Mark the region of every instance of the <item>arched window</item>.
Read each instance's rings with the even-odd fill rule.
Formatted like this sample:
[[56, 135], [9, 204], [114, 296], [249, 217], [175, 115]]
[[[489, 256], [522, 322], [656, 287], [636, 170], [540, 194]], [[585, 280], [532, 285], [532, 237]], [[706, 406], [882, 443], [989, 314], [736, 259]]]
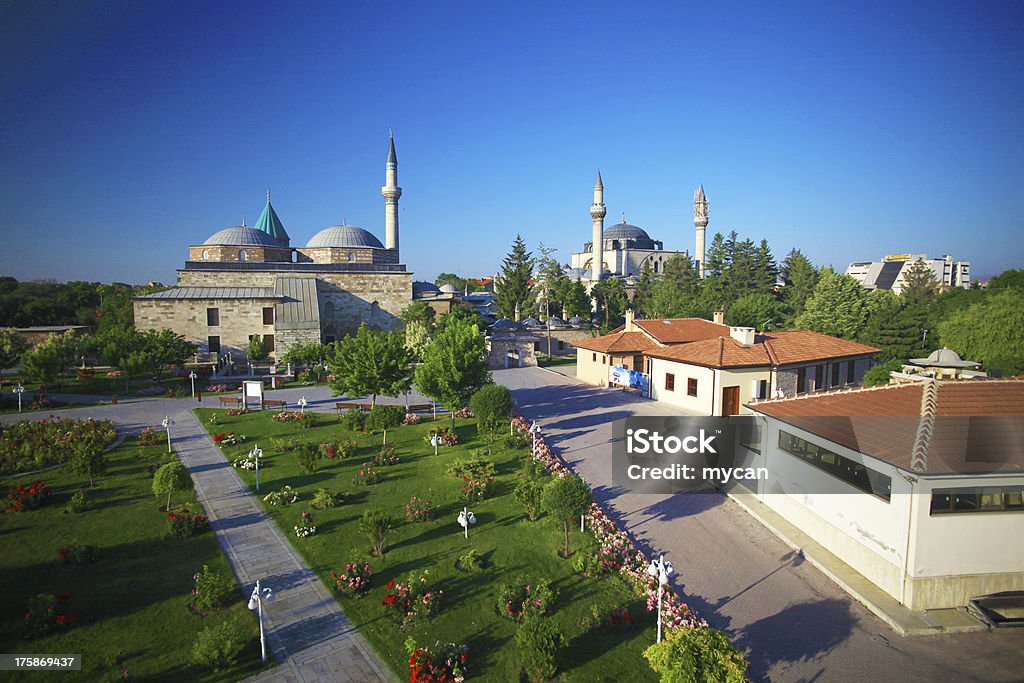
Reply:
[[355, 257], [354, 253], [350, 252], [347, 253], [347, 258], [348, 262], [353, 262], [355, 261]]
[[659, 271], [659, 262], [655, 260], [653, 263], [653, 271], [656, 273], [660, 272]]
[[202, 260], [209, 260], [209, 251], [208, 249], [204, 249], [202, 253]]
[[297, 263], [298, 261], [298, 254], [297, 250], [292, 250], [291, 253], [291, 262], [293, 263]]
[[239, 250], [238, 255], [238, 260], [241, 261], [246, 261], [247, 259], [247, 255], [246, 250], [242, 249], [244, 250]]

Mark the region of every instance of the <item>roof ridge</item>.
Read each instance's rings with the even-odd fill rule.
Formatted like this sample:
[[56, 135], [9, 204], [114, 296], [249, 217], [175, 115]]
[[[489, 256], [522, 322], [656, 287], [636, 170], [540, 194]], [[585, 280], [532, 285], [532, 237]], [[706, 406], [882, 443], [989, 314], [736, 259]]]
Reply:
[[865, 393], [873, 391], [884, 390], [895, 388], [914, 386], [912, 383], [901, 383], [899, 384], [893, 384], [879, 385], [868, 387], [856, 387], [837, 389], [833, 389], [812, 393], [808, 393], [791, 396], [786, 396], [782, 398], [761, 399], [756, 401], [758, 404], [773, 403], [780, 403], [787, 401], [805, 400], [826, 395], [830, 396], [843, 395], [857, 393]]

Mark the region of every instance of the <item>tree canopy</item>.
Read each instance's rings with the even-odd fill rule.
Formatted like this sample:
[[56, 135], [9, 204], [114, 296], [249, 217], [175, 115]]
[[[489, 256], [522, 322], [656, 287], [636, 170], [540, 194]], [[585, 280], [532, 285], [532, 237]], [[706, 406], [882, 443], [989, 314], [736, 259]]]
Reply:
[[992, 294], [983, 301], [953, 313], [939, 325], [939, 331], [943, 344], [960, 354], [963, 359], [983, 362], [987, 370], [1006, 375], [1024, 374], [1024, 309], [1021, 305], [1023, 291], [1015, 289], [1002, 289]]
[[795, 328], [817, 331], [821, 333], [853, 340], [860, 333], [868, 313], [866, 290], [850, 276], [837, 274], [832, 268], [824, 268], [816, 285], [802, 312], [795, 320]]
[[426, 350], [423, 360], [416, 368], [414, 378], [415, 385], [420, 392], [454, 411], [466, 405], [473, 393], [491, 381], [490, 372], [487, 367], [485, 340], [476, 324], [450, 314], [444, 316], [436, 334]]
[[502, 262], [501, 273], [495, 283], [495, 300], [498, 314], [503, 317], [514, 318], [518, 306], [520, 317], [525, 317], [534, 311], [534, 292], [530, 282], [533, 274], [534, 260], [532, 253], [527, 250], [525, 242], [520, 235], [517, 235], [511, 249]]
[[371, 406], [375, 405], [377, 396], [382, 395], [394, 397], [408, 390], [410, 386], [410, 370], [411, 358], [405, 346], [403, 334], [397, 331], [385, 332], [372, 330], [363, 322], [355, 334], [343, 337], [334, 344], [328, 354], [327, 361], [331, 374], [336, 378], [327, 382], [336, 395], [371, 395]]

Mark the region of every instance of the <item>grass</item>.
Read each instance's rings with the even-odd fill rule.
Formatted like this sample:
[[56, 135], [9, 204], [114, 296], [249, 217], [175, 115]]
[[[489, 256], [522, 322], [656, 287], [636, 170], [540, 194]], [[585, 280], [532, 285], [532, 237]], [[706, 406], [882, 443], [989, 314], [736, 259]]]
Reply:
[[[388, 443], [396, 445], [401, 463], [378, 468], [385, 478], [378, 484], [362, 488], [353, 484], [353, 474], [379, 451], [382, 437], [344, 432], [335, 416], [318, 414], [318, 425], [306, 430], [271, 421], [268, 413], [254, 413], [228, 418], [219, 410], [201, 409], [196, 412], [214, 433], [234, 431], [247, 437], [241, 445], [224, 447], [229, 460], [248, 452], [257, 441], [265, 453], [260, 475], [262, 494], [289, 485], [298, 491], [302, 499], [287, 507], [267, 506], [268, 512], [327, 586], [332, 586], [330, 574], [356, 558], [369, 559], [373, 568], [373, 589], [363, 599], [338, 598], [349, 617], [400, 677], [406, 677], [408, 658], [402, 643], [411, 635], [419, 645], [437, 641], [467, 643], [470, 648], [469, 677], [477, 681], [518, 681], [521, 673], [513, 638], [516, 626], [497, 615], [496, 596], [501, 584], [518, 576], [549, 579], [559, 594], [552, 618], [570, 642], [559, 656], [561, 681], [658, 680], [640, 653], [655, 640], [654, 619], [646, 613], [645, 605], [618, 576], [606, 574], [598, 578], [584, 578], [573, 571], [571, 562], [556, 554], [563, 544], [562, 524], [546, 515], [531, 524], [511, 494], [521, 470], [514, 452], [496, 447], [492, 457], [498, 471], [491, 498], [468, 505], [478, 519], [467, 542], [455, 519], [465, 503], [458, 492], [463, 482], [445, 476], [450, 462], [481, 445], [470, 420], [457, 420], [460, 447], [442, 447], [437, 457], [423, 438], [433, 424], [449, 426], [449, 419], [388, 431]], [[427, 568], [436, 586], [445, 592], [445, 603], [439, 615], [404, 632], [391, 622], [381, 602], [388, 580], [399, 580]], [[360, 444], [354, 456], [342, 461], [322, 459], [313, 473], [300, 473], [295, 453], [279, 453], [271, 439], [293, 437], [300, 441], [322, 442], [347, 436], [357, 439]], [[370, 508], [391, 512], [397, 525], [384, 559], [369, 557], [369, 540], [358, 529], [361, 513]], [[638, 623], [629, 631], [587, 631], [580, 622], [591, 615], [591, 608], [627, 607]], [[406, 523], [404, 507], [413, 495], [432, 500], [437, 510], [434, 521], [423, 523]], [[313, 510], [309, 504], [317, 488], [346, 493], [347, 502], [332, 510]], [[464, 573], [454, 567], [457, 559], [475, 547], [486, 559], [486, 568], [480, 573]], [[303, 511], [314, 512], [318, 533], [309, 539], [295, 539], [293, 529]], [[571, 533], [571, 550], [593, 549], [595, 540], [577, 529]], [[243, 480], [253, 487], [254, 472], [238, 470]], [[209, 425], [209, 417], [216, 412], [217, 424]]]
[[542, 355], [537, 355], [538, 365], [541, 367], [566, 366], [573, 366], [577, 364], [577, 359], [576, 355], [564, 356], [554, 356], [550, 357]]
[[[257, 623], [247, 608], [241, 587], [234, 605], [203, 617], [188, 611], [193, 574], [205, 564], [216, 570], [230, 574], [230, 569], [211, 531], [186, 539], [168, 538], [162, 504], [153, 495], [147, 465], [159, 463], [167, 458], [165, 445], [139, 449], [132, 440], [108, 453], [107, 472], [96, 480], [97, 487], [90, 491], [91, 507], [83, 513], [64, 513], [65, 504], [75, 492], [89, 484], [61, 470], [4, 480], [10, 486], [39, 479], [52, 487], [54, 495], [44, 508], [15, 514], [0, 514], [0, 530], [4, 551], [0, 557], [0, 580], [5, 596], [0, 605], [0, 651], [10, 653], [81, 653], [84, 668], [79, 672], [25, 674], [25, 680], [43, 680], [120, 681], [126, 668], [134, 679], [165, 681], [234, 681], [261, 669]], [[252, 637], [238, 665], [215, 674], [190, 664], [192, 646], [200, 630], [228, 619], [241, 619]], [[70, 604], [80, 620], [75, 627], [34, 639], [25, 639], [22, 617], [26, 604], [36, 593], [73, 593]], [[57, 559], [58, 548], [71, 544], [98, 546], [99, 556], [95, 563], [78, 566], [61, 564]], [[196, 501], [191, 493], [175, 495], [171, 504]]]

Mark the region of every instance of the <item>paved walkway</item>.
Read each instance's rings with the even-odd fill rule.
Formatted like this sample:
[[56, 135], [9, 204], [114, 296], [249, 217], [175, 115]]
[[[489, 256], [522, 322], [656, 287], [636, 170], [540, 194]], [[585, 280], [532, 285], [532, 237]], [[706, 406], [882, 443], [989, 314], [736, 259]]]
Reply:
[[594, 487], [596, 498], [637, 541], [645, 552], [665, 552], [678, 571], [675, 581], [691, 606], [714, 626], [729, 632], [738, 646], [747, 652], [751, 679], [778, 681], [1024, 681], [1024, 628], [912, 638], [899, 636], [819, 571], [727, 497], [719, 493], [675, 495], [633, 494], [613, 484], [611, 474], [611, 422], [632, 415], [679, 415], [677, 411], [627, 393], [588, 386], [576, 380], [538, 368], [494, 371], [495, 380], [511, 388], [523, 415], [540, 421], [546, 437], [559, 454]]
[[[398, 680], [371, 649], [308, 565], [299, 557], [285, 537], [255, 499], [191, 412], [197, 404], [185, 399], [134, 399], [111, 405], [57, 411], [61, 417], [113, 419], [121, 431], [136, 432], [147, 426], [158, 425], [166, 414], [176, 421], [172, 431], [172, 445], [192, 476], [199, 499], [247, 599], [257, 578], [274, 590], [277, 598], [265, 606], [264, 617], [268, 648], [280, 665], [249, 679], [255, 681], [326, 681], [353, 682]], [[334, 408], [329, 388], [308, 388], [278, 391], [274, 397], [293, 401], [304, 394], [312, 407], [328, 412]], [[45, 419], [47, 412], [0, 416], [0, 422], [7, 423], [22, 419]]]

